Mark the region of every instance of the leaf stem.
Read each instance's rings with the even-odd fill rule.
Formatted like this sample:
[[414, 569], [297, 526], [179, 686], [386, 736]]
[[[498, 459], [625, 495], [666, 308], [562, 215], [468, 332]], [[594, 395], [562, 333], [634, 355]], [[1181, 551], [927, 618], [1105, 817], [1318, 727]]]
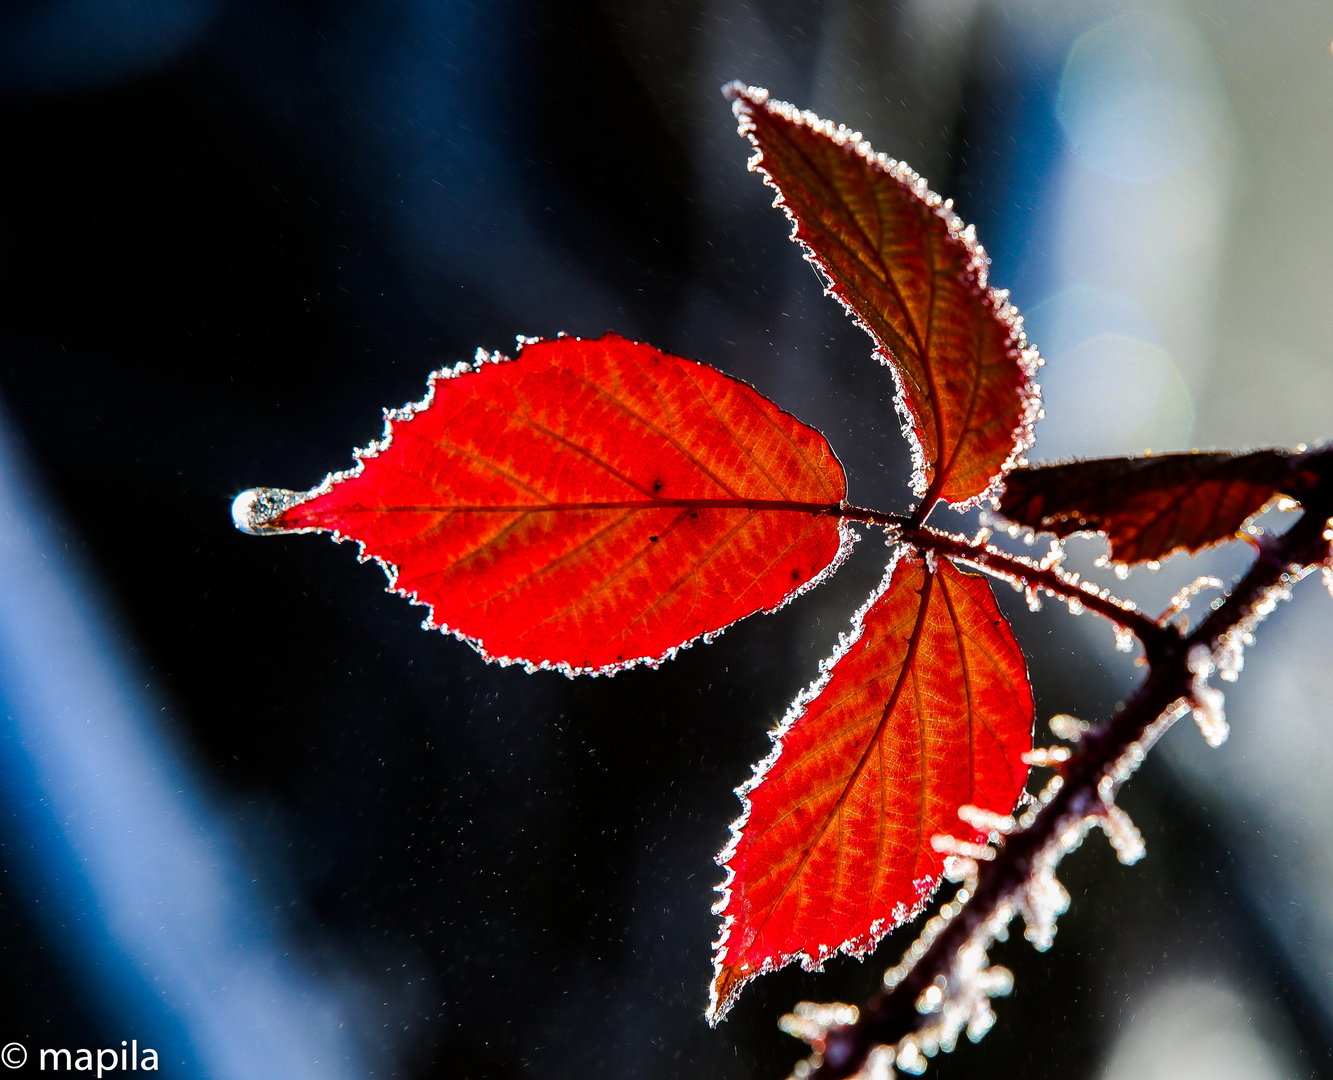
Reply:
[[843, 505], [842, 518], [881, 526], [894, 531], [906, 542], [920, 549], [955, 558], [999, 578], [1035, 591], [1040, 590], [1093, 611], [1135, 634], [1145, 646], [1170, 632], [1137, 609], [1132, 603], [1119, 599], [1089, 581], [1084, 581], [1054, 565], [1043, 565], [1035, 560], [1006, 553], [995, 547], [917, 523], [914, 519], [853, 506]]

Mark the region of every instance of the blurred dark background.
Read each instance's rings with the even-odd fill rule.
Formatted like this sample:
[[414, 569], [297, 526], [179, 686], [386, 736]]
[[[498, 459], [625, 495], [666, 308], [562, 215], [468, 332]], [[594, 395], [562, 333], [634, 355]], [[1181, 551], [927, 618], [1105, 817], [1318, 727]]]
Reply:
[[[905, 509], [908, 465], [886, 373], [789, 243], [717, 87], [737, 76], [855, 127], [923, 172], [978, 230], [1050, 361], [1073, 357], [1051, 392], [1083, 424], [1038, 441], [1036, 456], [1313, 439], [1329, 435], [1327, 260], [1332, 218], [1309, 194], [1327, 189], [1333, 17], [1301, 4], [1261, 20], [1239, 3], [1142, 11], [1113, 4], [559, 0], [158, 0], [15, 0], [0, 11], [0, 400], [3, 404], [0, 738], [0, 1041], [42, 1047], [156, 1046], [168, 1077], [785, 1077], [801, 1050], [775, 1023], [799, 999], [860, 1001], [911, 939], [900, 932], [867, 963], [838, 959], [822, 976], [788, 970], [753, 984], [717, 1032], [704, 1025], [718, 851], [767, 735], [881, 573], [887, 552], [873, 534], [831, 583], [772, 617], [751, 619], [660, 669], [578, 681], [489, 667], [461, 643], [419, 630], [420, 611], [384, 593], [382, 572], [316, 537], [258, 541], [232, 529], [229, 499], [251, 485], [310, 487], [381, 431], [380, 409], [421, 397], [427, 372], [528, 335], [623, 333], [722, 366], [828, 433], [860, 504]], [[1017, 978], [989, 1037], [931, 1065], [940, 1076], [1299, 1077], [1333, 1075], [1333, 941], [1320, 844], [1327, 695], [1287, 700], [1307, 728], [1281, 745], [1308, 801], [1268, 782], [1247, 787], [1244, 750], [1219, 780], [1180, 729], [1122, 798], [1148, 839], [1148, 858], [1126, 870], [1097, 837], [1064, 866], [1073, 904], [1048, 955], [1016, 939], [996, 952]], [[1104, 630], [1056, 610], [1033, 615], [1002, 595], [1031, 657], [1039, 714], [1105, 715], [1136, 677]], [[1306, 629], [1245, 700], [1327, 676], [1327, 611], [1305, 602]], [[1224, 554], [1174, 573], [1235, 572], [1244, 559]], [[1122, 368], [1133, 402], [1095, 380]], [[1141, 586], [1162, 607], [1177, 580]], [[1164, 114], [1204, 142], [1150, 126]], [[1264, 225], [1276, 202], [1286, 246]]]

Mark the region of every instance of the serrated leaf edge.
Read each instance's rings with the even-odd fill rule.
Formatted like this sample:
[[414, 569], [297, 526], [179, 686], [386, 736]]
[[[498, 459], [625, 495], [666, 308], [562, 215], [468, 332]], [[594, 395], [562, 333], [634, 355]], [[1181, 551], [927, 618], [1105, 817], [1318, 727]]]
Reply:
[[871, 166], [905, 186], [945, 223], [950, 236], [961, 243], [969, 254], [968, 270], [975, 285], [987, 298], [997, 319], [1009, 330], [1009, 343], [1016, 351], [1024, 379], [1019, 391], [1022, 408], [1019, 422], [1012, 434], [1012, 449], [987, 487], [968, 499], [950, 505], [959, 510], [971, 508], [988, 499], [994, 500], [1002, 489], [1004, 476], [1021, 461], [1035, 441], [1034, 427], [1041, 414], [1041, 391], [1035, 375], [1045, 362], [1027, 337], [1022, 316], [1009, 298], [1010, 292], [989, 285], [990, 258], [975, 236], [975, 227], [966, 223], [954, 212], [952, 200], [946, 200], [930, 189], [926, 181], [907, 164], [875, 151], [862, 133], [834, 123], [784, 101], [771, 99], [770, 91], [735, 80], [722, 87], [738, 123], [738, 132], [755, 148], [746, 168], [761, 175], [765, 184], [776, 191], [772, 206], [781, 209], [793, 227], [789, 238], [801, 247], [804, 259], [815, 267], [825, 284], [824, 295], [835, 299], [874, 343], [873, 356], [891, 371], [895, 386], [894, 403], [912, 458], [911, 488], [919, 498], [929, 491], [926, 471], [929, 466], [915, 430], [916, 421], [906, 397], [905, 386], [892, 355], [856, 311], [826, 283], [833, 277], [817, 252], [798, 236], [799, 222], [770, 173], [763, 167], [763, 152], [755, 138], [755, 124], [746, 114], [747, 108], [763, 108], [832, 139], [838, 146], [850, 147]]
[[727, 960], [727, 946], [736, 916], [726, 912], [736, 871], [728, 864], [734, 856], [751, 813], [750, 794], [759, 787], [782, 754], [784, 737], [829, 684], [837, 665], [863, 635], [866, 615], [888, 590], [899, 560], [915, 550], [910, 544], [895, 545], [881, 582], [852, 617], [852, 631], [841, 634], [830, 656], [820, 661], [820, 674], [792, 702], [779, 724], [768, 733], [773, 745], [769, 753], [753, 767], [752, 777], [733, 790], [743, 806], [740, 815], [731, 823], [728, 843], [714, 861], [725, 870], [724, 880], [714, 888], [721, 895], [710, 910], [723, 918], [718, 939], [714, 943], [713, 975], [705, 1018], [714, 1027], [724, 1019], [745, 985], [755, 978], [799, 961], [805, 971], [820, 971], [826, 961], [839, 953], [860, 958], [870, 953], [889, 932], [920, 914], [940, 883], [928, 877], [912, 881], [918, 901], [910, 908], [900, 902], [889, 919], [875, 919], [862, 936], [834, 944], [819, 944], [812, 953], [801, 951], [770, 958], [732, 986], [726, 997], [719, 997], [718, 988]]

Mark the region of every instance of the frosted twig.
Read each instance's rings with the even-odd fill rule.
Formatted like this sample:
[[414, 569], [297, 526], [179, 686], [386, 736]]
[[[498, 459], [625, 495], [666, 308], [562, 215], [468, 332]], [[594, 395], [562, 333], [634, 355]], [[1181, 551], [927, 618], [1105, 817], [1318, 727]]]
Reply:
[[1239, 648], [1250, 641], [1254, 629], [1304, 574], [1330, 561], [1330, 532], [1325, 525], [1333, 515], [1333, 450], [1304, 459], [1320, 471], [1321, 481], [1303, 493], [1304, 515], [1285, 533], [1256, 539], [1256, 559], [1239, 583], [1188, 634], [1175, 626], [1159, 626], [1122, 602], [1090, 592], [1057, 571], [922, 527], [904, 526], [905, 539], [1025, 584], [1034, 583], [1066, 600], [1074, 598], [1135, 633], [1143, 644], [1149, 673], [1122, 708], [1104, 724], [1094, 726], [1063, 716], [1051, 719], [1052, 732], [1075, 743], [1070, 755], [1033, 805], [1019, 819], [988, 862], [955, 853], [949, 867], [953, 879], [963, 878], [967, 884], [925, 927], [900, 964], [885, 975], [885, 990], [860, 1009], [854, 1022], [829, 1024], [812, 1044], [815, 1053], [797, 1072], [810, 1080], [837, 1080], [865, 1073], [872, 1062], [883, 1074], [890, 1062], [903, 1072], [920, 1073], [931, 1053], [949, 1049], [961, 1030], [978, 1039], [993, 1018], [989, 998], [1008, 990], [1003, 969], [987, 968], [986, 950], [1017, 912], [1025, 914], [1028, 937], [1040, 947], [1049, 944], [1067, 897], [1054, 875], [1059, 859], [1078, 844], [1089, 827], [1100, 824], [1122, 862], [1132, 862], [1142, 855], [1142, 837], [1113, 800], [1116, 792], [1171, 723], [1187, 711], [1205, 712], [1205, 721], [1221, 723], [1220, 693], [1205, 682], [1212, 673], [1239, 672]]

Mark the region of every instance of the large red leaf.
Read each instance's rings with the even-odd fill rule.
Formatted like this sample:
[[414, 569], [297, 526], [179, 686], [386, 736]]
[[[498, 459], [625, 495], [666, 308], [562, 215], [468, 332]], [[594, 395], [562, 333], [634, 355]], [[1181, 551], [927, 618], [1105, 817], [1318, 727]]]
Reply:
[[236, 523], [254, 533], [330, 531], [385, 564], [393, 590], [432, 608], [429, 622], [466, 639], [487, 657], [574, 672], [611, 670], [639, 661], [657, 662], [682, 645], [762, 609], [773, 609], [822, 578], [847, 546], [837, 513], [846, 488], [842, 470], [825, 439], [742, 383], [710, 368], [610, 334], [598, 340], [564, 338], [526, 343], [512, 362], [501, 358], [434, 374], [424, 402], [387, 415], [384, 437], [358, 456], [358, 465], [302, 495], [262, 488], [237, 498]]
[[767, 91], [734, 83], [725, 88], [744, 133], [758, 150], [749, 167], [762, 173], [793, 223], [793, 237], [806, 248], [808, 258], [831, 282], [829, 290], [873, 337], [879, 357], [893, 369], [899, 389], [898, 402], [917, 466], [912, 483], [929, 505], [940, 497], [958, 506], [977, 502], [1030, 444], [1040, 396], [1034, 377], [1040, 359], [1027, 342], [1021, 319], [1005, 294], [987, 286], [989, 259], [956, 214], [907, 166], [877, 153], [856, 133], [769, 98]]
[[1280, 492], [1298, 497], [1314, 479], [1306, 476], [1290, 451], [1266, 450], [1245, 454], [1215, 453], [1181, 453], [1132, 458], [1107, 458], [1010, 472], [999, 505], [1000, 512], [1011, 521], [1062, 537], [1079, 532], [1106, 532], [1113, 561], [1126, 563], [1163, 559], [1178, 549], [1193, 551], [1232, 538], [1243, 523]]
[[903, 549], [880, 592], [859, 619], [853, 640], [820, 681], [798, 700], [774, 737], [774, 751], [739, 792], [746, 809], [733, 828], [733, 843], [719, 858], [729, 873], [716, 911], [723, 916], [723, 932], [717, 947], [709, 1019], [719, 1021], [747, 980], [797, 959], [813, 970], [838, 950], [859, 956], [919, 910], [941, 879], [944, 856], [930, 842], [939, 833], [973, 843], [984, 838], [956, 813], [966, 803], [1003, 815], [1012, 809], [1028, 774], [1021, 756], [1031, 748], [1033, 701], [1023, 657], [985, 579], [961, 571], [942, 558], [932, 570], [916, 553]]

